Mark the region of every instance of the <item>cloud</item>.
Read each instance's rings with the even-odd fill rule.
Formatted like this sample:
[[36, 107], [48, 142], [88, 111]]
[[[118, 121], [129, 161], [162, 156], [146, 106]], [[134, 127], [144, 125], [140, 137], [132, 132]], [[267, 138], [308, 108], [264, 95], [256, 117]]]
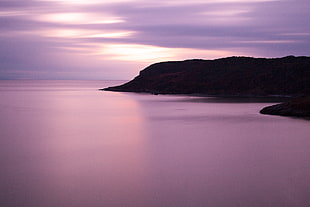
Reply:
[[[52, 77], [55, 71], [59, 74], [64, 74], [68, 77], [83, 76], [91, 70], [101, 78], [112, 77], [124, 77], [137, 71], [144, 65], [157, 61], [172, 59], [203, 58], [213, 58], [234, 55], [265, 56], [269, 57], [291, 55], [309, 55], [310, 27], [308, 23], [310, 6], [306, 0], [296, 2], [291, 0], [257, 0], [253, 1], [237, 0], [197, 0], [193, 1], [181, 0], [167, 1], [159, 0], [155, 1], [131, 0], [104, 1], [100, 0], [89, 1], [75, 0], [2, 0], [0, 4], [0, 69], [0, 78], [5, 78], [10, 71], [15, 71], [12, 77], [19, 71], [41, 74]], [[125, 69], [121, 67], [128, 65]]]

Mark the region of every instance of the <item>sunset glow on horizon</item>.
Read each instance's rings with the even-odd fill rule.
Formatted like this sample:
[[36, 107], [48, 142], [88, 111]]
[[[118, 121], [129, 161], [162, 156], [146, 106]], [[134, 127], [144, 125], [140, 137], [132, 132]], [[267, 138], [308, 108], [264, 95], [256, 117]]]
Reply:
[[[304, 0], [297, 3], [289, 0], [256, 0], [250, 2], [243, 0], [200, 1], [187, 1], [183, 0], [165, 1], [122, 0], [112, 1], [96, 0], [92, 1], [78, 0], [35, 0], [26, 1], [16, 0], [5, 0], [0, 2], [0, 15], [1, 41], [0, 56], [1, 60], [0, 79], [20, 79], [28, 78], [32, 71], [33, 77], [42, 78], [55, 78], [54, 71], [61, 71], [67, 74], [72, 73], [65, 78], [73, 79], [80, 78], [83, 70], [92, 71], [98, 75], [98, 79], [129, 79], [145, 66], [154, 62], [200, 58], [205, 59], [212, 59], [236, 55], [262, 57], [276, 57], [290, 55], [309, 55], [310, 49], [306, 46], [310, 41], [310, 27], [308, 23], [310, 5]], [[89, 64], [82, 65], [74, 72], [71, 68], [77, 68], [76, 63], [63, 59], [70, 56], [70, 60], [78, 59], [83, 62], [89, 60]], [[114, 61], [121, 65], [129, 65], [125, 68], [116, 67]], [[85, 79], [94, 78], [86, 75]], [[40, 77], [36, 74], [46, 74]]]

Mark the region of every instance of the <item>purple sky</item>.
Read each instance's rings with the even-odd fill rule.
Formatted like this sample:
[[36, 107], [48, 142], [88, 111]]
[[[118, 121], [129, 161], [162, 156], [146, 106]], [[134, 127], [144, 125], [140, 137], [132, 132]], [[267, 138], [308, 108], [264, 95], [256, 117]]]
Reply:
[[169, 60], [178, 60], [198, 58], [209, 59], [232, 56], [277, 57], [290, 55], [301, 56], [310, 56], [310, 0], [171, 0], [0, 0], [0, 79], [130, 79], [137, 75], [139, 71], [151, 63]]

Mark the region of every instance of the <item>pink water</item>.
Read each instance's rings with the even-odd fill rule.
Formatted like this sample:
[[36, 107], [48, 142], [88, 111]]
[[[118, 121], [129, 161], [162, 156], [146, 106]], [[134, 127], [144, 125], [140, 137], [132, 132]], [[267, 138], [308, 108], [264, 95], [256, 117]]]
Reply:
[[0, 81], [0, 207], [7, 207], [171, 207], [277, 207], [310, 207], [310, 121], [284, 117], [260, 115], [258, 111], [263, 107], [271, 104], [261, 100], [210, 98], [183, 96], [152, 95], [129, 93], [103, 92], [96, 89], [121, 83], [110, 81]]

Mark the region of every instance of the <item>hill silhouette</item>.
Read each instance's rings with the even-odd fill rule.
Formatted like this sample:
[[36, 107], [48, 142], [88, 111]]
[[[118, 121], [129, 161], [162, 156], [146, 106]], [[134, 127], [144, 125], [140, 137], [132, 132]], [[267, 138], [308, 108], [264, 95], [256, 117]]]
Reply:
[[216, 95], [249, 96], [267, 96], [271, 95], [290, 96], [310, 95], [310, 57], [300, 57], [288, 56], [281, 58], [264, 58], [242, 57], [230, 57], [212, 60], [203, 60], [199, 59], [180, 61], [171, 61], [152, 64], [140, 72], [139, 75], [132, 80], [120, 86], [109, 87], [101, 90], [113, 91], [134, 92], [141, 92], [157, 94], [195, 94]]

